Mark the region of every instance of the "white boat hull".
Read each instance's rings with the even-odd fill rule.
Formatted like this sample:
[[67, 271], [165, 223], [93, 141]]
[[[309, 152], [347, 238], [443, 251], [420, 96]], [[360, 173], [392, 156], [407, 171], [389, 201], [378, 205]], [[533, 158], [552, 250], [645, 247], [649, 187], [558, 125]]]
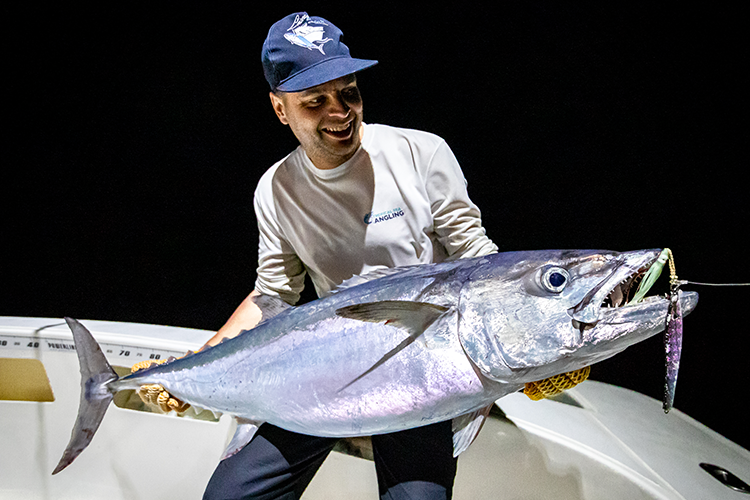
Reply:
[[[496, 415], [488, 420], [478, 439], [460, 458], [454, 493], [455, 500], [505, 498], [606, 499], [736, 499], [738, 494], [701, 469], [700, 463], [712, 463], [730, 471], [750, 483], [750, 453], [678, 411], [663, 415], [661, 403], [643, 395], [606, 384], [589, 381], [567, 392], [561, 400], [533, 402], [519, 393], [503, 398], [497, 404], [507, 418]], [[0, 472], [0, 499], [88, 499], [129, 500], [163, 498], [199, 499], [233, 431], [233, 422], [226, 416], [215, 422], [111, 407], [90, 447], [67, 469], [54, 477], [50, 475], [67, 443], [76, 415], [79, 397], [78, 363], [68, 328], [60, 319], [0, 317], [0, 394], [13, 394], [14, 386], [33, 377], [27, 373], [15, 375], [12, 371], [21, 366], [43, 366], [53, 401], [24, 401], [0, 399], [0, 447], [3, 451]], [[142, 359], [179, 355], [201, 346], [213, 332], [172, 327], [97, 321], [83, 321], [103, 347], [111, 365], [128, 368]], [[304, 500], [376, 500], [378, 496], [374, 465], [369, 461], [334, 452], [326, 461], [303, 496]]]

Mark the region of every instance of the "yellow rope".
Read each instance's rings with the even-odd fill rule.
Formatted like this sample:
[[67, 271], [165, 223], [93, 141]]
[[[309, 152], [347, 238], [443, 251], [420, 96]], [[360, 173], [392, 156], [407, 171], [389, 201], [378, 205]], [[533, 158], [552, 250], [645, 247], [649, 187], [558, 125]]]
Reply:
[[[137, 392], [140, 398], [146, 403], [158, 406], [164, 412], [174, 411], [181, 413], [187, 410], [191, 405], [171, 396], [161, 384], [147, 384], [140, 387]], [[150, 367], [153, 364], [162, 364], [168, 361], [166, 358], [162, 360], [145, 360], [135, 364], [131, 368], [131, 373]]]
[[145, 360], [134, 364], [131, 368], [131, 373], [135, 373], [137, 371], [148, 368], [153, 364], [161, 364], [167, 361], [165, 360]]
[[588, 378], [590, 373], [590, 365], [581, 369], [561, 374], [542, 380], [525, 384], [524, 393], [531, 399], [535, 401], [556, 395], [579, 384]]

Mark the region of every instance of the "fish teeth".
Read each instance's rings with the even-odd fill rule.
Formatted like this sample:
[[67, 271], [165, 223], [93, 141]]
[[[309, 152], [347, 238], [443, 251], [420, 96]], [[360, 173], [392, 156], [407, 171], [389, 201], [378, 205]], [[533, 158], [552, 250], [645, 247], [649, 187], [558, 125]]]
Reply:
[[637, 275], [637, 273], [623, 279], [623, 280], [610, 290], [609, 294], [605, 298], [602, 303], [602, 307], [611, 308], [623, 307], [629, 304], [628, 297], [629, 291], [632, 285], [633, 281]]

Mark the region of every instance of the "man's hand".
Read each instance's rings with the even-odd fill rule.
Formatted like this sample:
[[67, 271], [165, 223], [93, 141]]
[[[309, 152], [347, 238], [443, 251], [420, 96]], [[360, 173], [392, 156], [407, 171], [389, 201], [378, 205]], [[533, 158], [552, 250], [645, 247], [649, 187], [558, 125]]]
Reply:
[[[140, 387], [137, 392], [139, 396], [145, 403], [158, 406], [164, 412], [174, 411], [181, 413], [187, 410], [191, 405], [173, 397], [169, 394], [161, 384], [148, 384]], [[131, 373], [150, 367], [153, 364], [162, 364], [168, 360], [146, 360], [135, 364], [131, 369]]]

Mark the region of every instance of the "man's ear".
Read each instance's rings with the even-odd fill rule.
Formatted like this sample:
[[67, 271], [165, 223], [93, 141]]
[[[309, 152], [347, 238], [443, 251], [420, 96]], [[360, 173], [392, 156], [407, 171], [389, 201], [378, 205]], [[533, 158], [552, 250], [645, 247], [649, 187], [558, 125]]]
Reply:
[[284, 103], [281, 96], [273, 92], [270, 92], [269, 95], [273, 108], [277, 116], [282, 124], [288, 125], [288, 121], [286, 117]]

